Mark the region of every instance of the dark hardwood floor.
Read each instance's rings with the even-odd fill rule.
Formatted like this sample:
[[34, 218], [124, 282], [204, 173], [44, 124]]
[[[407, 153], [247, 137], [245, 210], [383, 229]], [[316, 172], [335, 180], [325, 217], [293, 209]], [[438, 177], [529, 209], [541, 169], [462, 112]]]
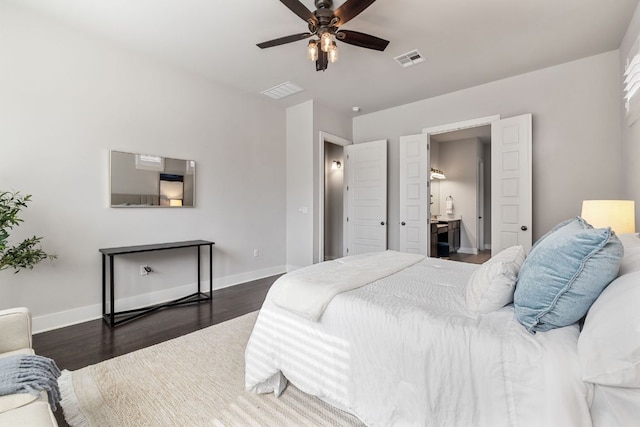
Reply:
[[222, 322], [259, 309], [264, 301], [267, 291], [278, 276], [275, 276], [213, 291], [213, 302], [181, 306], [164, 309], [110, 329], [103, 320], [99, 319], [33, 335], [33, 346], [37, 354], [54, 359], [61, 369], [74, 370], [143, 348]]
[[[76, 370], [90, 365], [171, 339], [242, 315], [260, 309], [270, 287], [279, 276], [274, 276], [214, 291], [212, 302], [181, 306], [164, 309], [110, 329], [102, 319], [91, 321], [33, 335], [33, 347], [37, 354], [54, 359], [60, 369]], [[60, 427], [67, 426], [60, 408], [55, 413], [56, 419]]]

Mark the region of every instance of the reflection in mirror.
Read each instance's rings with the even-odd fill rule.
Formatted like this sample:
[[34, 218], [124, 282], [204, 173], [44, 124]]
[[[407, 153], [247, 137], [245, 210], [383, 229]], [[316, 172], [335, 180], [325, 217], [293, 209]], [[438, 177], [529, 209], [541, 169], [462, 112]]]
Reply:
[[138, 154], [115, 151], [111, 151], [110, 186], [110, 207], [195, 207], [194, 199], [195, 191], [195, 161], [169, 158], [154, 155]]

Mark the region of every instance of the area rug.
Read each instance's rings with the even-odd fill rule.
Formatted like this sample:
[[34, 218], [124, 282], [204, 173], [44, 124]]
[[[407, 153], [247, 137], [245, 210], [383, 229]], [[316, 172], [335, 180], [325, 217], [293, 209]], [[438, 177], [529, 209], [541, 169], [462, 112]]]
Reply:
[[244, 350], [257, 316], [255, 312], [169, 341], [74, 371], [64, 371], [60, 381], [63, 408], [66, 420], [72, 426], [155, 426], [340, 426], [363, 425], [358, 419], [302, 392], [290, 384], [278, 399], [271, 394], [258, 395], [244, 390]]

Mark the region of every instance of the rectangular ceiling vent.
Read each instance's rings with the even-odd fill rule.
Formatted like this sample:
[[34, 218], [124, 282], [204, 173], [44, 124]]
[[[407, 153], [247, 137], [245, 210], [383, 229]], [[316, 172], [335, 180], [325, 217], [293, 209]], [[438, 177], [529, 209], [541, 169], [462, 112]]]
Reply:
[[281, 84], [261, 92], [263, 94], [271, 98], [276, 99], [281, 99], [285, 97], [289, 96], [302, 91], [303, 89], [293, 83], [289, 82], [286, 82]]
[[416, 50], [414, 50], [398, 56], [394, 58], [401, 66], [405, 68], [411, 66], [412, 66], [425, 61], [424, 57]]

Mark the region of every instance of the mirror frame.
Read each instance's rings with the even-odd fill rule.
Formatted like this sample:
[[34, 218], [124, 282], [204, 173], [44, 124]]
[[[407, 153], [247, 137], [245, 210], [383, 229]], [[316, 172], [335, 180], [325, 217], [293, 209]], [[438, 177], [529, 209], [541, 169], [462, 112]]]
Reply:
[[[154, 155], [115, 150], [109, 150], [109, 207], [116, 208], [175, 208], [180, 207], [191, 208], [196, 206], [195, 194], [196, 190], [195, 176], [196, 172], [196, 162], [192, 160], [165, 157]], [[182, 182], [182, 198], [171, 198], [161, 193], [162, 176], [168, 176], [173, 177], [168, 182]], [[118, 156], [131, 156], [118, 165], [114, 165], [114, 159]], [[133, 177], [137, 178], [135, 183], [127, 182]], [[115, 180], [115, 176], [120, 176], [124, 179]], [[183, 166], [176, 162], [185, 162]], [[120, 191], [113, 191], [116, 186]]]

